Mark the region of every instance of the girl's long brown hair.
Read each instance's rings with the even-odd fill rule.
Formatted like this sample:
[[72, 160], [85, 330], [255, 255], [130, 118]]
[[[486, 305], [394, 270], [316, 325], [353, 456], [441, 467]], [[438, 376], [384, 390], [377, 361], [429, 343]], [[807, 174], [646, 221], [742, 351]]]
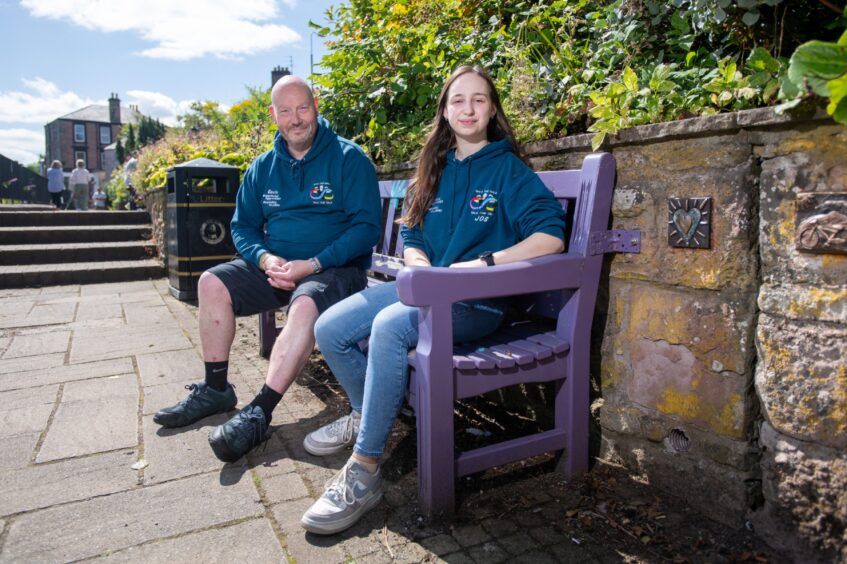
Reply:
[[449, 88], [457, 78], [467, 73], [474, 73], [484, 79], [488, 85], [491, 100], [496, 111], [493, 117], [487, 125], [487, 141], [508, 140], [515, 154], [523, 160], [523, 156], [520, 146], [516, 143], [511, 126], [503, 110], [499, 96], [492, 79], [485, 70], [478, 66], [462, 65], [455, 70], [444, 84], [439, 96], [436, 114], [420, 154], [417, 170], [409, 185], [405, 202], [405, 214], [397, 222], [412, 227], [423, 224], [423, 218], [431, 206], [435, 198], [442, 171], [445, 165], [448, 151], [454, 147], [456, 140], [453, 132], [444, 116]]

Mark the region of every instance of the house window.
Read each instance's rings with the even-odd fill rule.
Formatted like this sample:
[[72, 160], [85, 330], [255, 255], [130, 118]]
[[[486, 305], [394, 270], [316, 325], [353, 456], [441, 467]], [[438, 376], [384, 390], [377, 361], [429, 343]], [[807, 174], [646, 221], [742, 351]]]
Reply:
[[101, 150], [100, 155], [100, 164], [99, 169], [104, 170], [105, 170], [106, 166], [106, 159], [105, 152]]
[[74, 152], [74, 162], [73, 164], [75, 168], [76, 162], [76, 161], [81, 160], [86, 161], [86, 151], [82, 151], [78, 150]]
[[111, 130], [110, 126], [100, 126], [100, 144], [105, 145], [109, 145], [111, 142]]
[[74, 142], [85, 142], [85, 128], [84, 124], [74, 124], [73, 129], [74, 127]]

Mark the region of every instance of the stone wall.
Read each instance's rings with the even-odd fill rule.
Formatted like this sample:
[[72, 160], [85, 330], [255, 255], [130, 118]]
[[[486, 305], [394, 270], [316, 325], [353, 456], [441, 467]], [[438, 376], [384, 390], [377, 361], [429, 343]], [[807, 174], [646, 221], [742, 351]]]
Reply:
[[166, 191], [164, 187], [160, 187], [145, 191], [142, 195], [145, 207], [150, 214], [152, 226], [152, 238], [156, 242], [159, 252], [159, 257], [164, 263], [166, 270], [168, 265], [167, 241], [165, 231], [165, 215], [167, 203]]
[[[612, 220], [613, 229], [641, 229], [641, 254], [610, 256], [595, 316], [592, 371], [595, 389], [592, 413], [598, 416], [601, 438], [597, 456], [624, 465], [651, 484], [680, 497], [711, 518], [735, 526], [752, 526], [769, 542], [807, 561], [847, 558], [847, 285], [847, 255], [801, 253], [794, 250], [794, 197], [800, 191], [847, 192], [847, 128], [835, 125], [823, 114], [797, 119], [762, 109], [639, 127], [622, 132], [603, 148], [615, 154], [618, 169]], [[711, 249], [679, 249], [668, 245], [668, 197], [713, 197]], [[530, 144], [526, 149], [535, 170], [578, 168], [591, 147], [589, 134]], [[404, 178], [411, 174], [410, 164], [382, 171], [383, 178]]]

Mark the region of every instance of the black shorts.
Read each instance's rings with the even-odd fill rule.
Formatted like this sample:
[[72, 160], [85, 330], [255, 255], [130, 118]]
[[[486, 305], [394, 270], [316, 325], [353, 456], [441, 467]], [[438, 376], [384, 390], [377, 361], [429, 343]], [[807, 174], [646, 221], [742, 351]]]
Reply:
[[302, 295], [311, 297], [321, 314], [331, 306], [345, 298], [364, 289], [368, 283], [365, 270], [357, 267], [347, 267], [329, 268], [317, 274], [310, 275], [302, 279], [292, 291], [278, 289], [273, 287], [268, 283], [266, 274], [255, 265], [239, 258], [214, 266], [207, 271], [220, 279], [228, 289], [236, 316], [247, 316], [286, 306], [296, 298]]

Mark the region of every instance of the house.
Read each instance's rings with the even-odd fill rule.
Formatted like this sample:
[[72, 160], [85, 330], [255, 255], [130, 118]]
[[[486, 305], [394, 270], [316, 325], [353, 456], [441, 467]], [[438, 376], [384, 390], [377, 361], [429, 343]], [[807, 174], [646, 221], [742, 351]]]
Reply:
[[46, 152], [45, 164], [48, 168], [53, 160], [61, 160], [65, 172], [70, 172], [78, 159], [82, 159], [100, 184], [106, 181], [116, 164], [113, 155], [108, 154], [110, 149], [112, 153], [123, 124], [137, 123], [141, 115], [135, 107], [121, 107], [117, 94], [112, 93], [107, 105], [90, 105], [60, 117], [45, 125]]

